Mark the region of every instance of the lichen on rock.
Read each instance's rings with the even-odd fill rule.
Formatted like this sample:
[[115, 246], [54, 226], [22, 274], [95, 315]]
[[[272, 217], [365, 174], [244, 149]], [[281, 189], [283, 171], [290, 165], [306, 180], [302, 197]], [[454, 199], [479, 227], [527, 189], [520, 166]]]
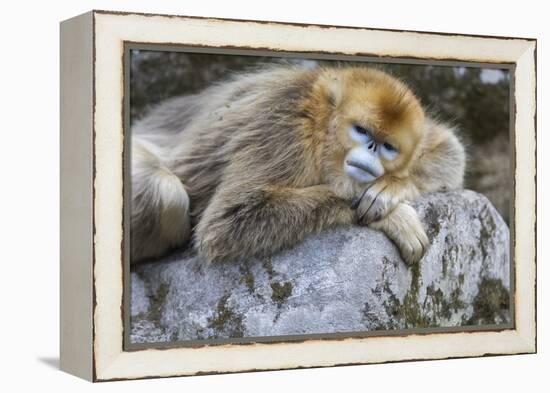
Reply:
[[229, 337], [243, 337], [243, 331], [242, 316], [236, 313], [228, 303], [229, 295], [224, 295], [218, 302], [216, 309], [213, 315], [208, 318], [208, 327], [212, 329], [215, 333], [213, 339], [221, 335], [225, 335]]
[[504, 323], [510, 320], [510, 293], [507, 287], [503, 284], [502, 280], [493, 278], [485, 278], [480, 282], [478, 292], [473, 301], [473, 313], [467, 323], [470, 325], [497, 324]]
[[467, 190], [456, 192], [429, 194], [418, 200], [415, 206], [426, 228], [431, 244], [427, 253], [418, 265], [409, 267], [403, 263], [395, 246], [380, 232], [357, 226], [336, 228], [308, 238], [301, 244], [269, 258], [208, 265], [190, 251], [179, 251], [161, 260], [132, 267], [131, 278], [131, 342], [153, 342], [197, 340], [202, 339], [271, 336], [456, 326], [505, 324], [511, 321], [510, 293], [509, 229], [485, 196]]

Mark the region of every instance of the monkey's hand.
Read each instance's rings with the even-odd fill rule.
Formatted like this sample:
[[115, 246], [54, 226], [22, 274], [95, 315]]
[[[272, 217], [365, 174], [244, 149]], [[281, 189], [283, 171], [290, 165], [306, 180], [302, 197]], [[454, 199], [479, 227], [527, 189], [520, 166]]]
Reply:
[[419, 194], [418, 189], [407, 179], [383, 178], [368, 185], [359, 197], [355, 198], [352, 204], [352, 209], [356, 209], [356, 214], [357, 222], [361, 225], [366, 225], [380, 220], [384, 218], [401, 202], [415, 199]]
[[429, 247], [429, 241], [421, 222], [414, 208], [405, 203], [399, 203], [385, 218], [369, 225], [370, 228], [381, 230], [396, 244], [404, 261], [409, 265], [418, 263]]

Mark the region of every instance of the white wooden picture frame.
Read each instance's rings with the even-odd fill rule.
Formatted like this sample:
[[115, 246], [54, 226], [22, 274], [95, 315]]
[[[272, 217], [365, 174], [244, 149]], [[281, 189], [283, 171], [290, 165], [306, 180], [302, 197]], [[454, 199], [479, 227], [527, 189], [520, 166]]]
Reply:
[[[331, 26], [305, 25], [178, 16], [92, 11], [61, 23], [61, 369], [91, 381], [99, 381], [342, 365], [527, 353], [536, 351], [536, 39], [491, 37]], [[323, 339], [318, 337], [292, 342], [257, 342], [159, 348], [135, 348], [125, 346], [125, 310], [124, 286], [127, 281], [124, 206], [125, 124], [124, 105], [125, 45], [134, 43], [234, 50], [253, 50], [306, 54], [327, 54], [426, 64], [446, 64], [462, 62], [504, 65], [512, 70], [514, 101], [513, 148], [514, 204], [511, 226], [514, 289], [513, 296], [514, 319], [511, 328], [484, 331], [472, 330], [393, 335], [354, 336]]]

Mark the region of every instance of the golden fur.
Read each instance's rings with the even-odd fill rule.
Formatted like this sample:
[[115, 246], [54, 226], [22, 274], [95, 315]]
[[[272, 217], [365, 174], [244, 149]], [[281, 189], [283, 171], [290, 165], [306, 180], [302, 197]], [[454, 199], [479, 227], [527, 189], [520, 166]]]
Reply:
[[[420, 259], [429, 243], [415, 211], [407, 203], [422, 193], [461, 187], [465, 160], [464, 150], [451, 128], [426, 117], [418, 99], [403, 83], [383, 72], [363, 67], [327, 68], [308, 69], [295, 66], [275, 66], [236, 76], [229, 80], [206, 89], [198, 94], [175, 98], [164, 102], [132, 128], [132, 187], [131, 256], [132, 262], [159, 256], [191, 239], [194, 248], [209, 262], [269, 255], [300, 242], [307, 236], [332, 226], [356, 223], [382, 230], [397, 244], [405, 261], [411, 263]], [[385, 174], [369, 184], [360, 183], [346, 175], [343, 165], [347, 152], [358, 144], [346, 132], [352, 124], [368, 127], [376, 141], [399, 147], [399, 157], [391, 161], [382, 160]], [[149, 161], [135, 151], [146, 151]], [[156, 177], [163, 177], [160, 187]], [[360, 201], [352, 208], [353, 199]]]

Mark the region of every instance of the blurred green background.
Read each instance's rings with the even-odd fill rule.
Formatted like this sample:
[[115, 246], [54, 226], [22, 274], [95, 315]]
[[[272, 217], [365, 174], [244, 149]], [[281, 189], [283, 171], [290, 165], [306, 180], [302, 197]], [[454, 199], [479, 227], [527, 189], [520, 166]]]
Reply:
[[[506, 221], [509, 222], [512, 185], [509, 148], [510, 100], [510, 76], [508, 70], [470, 67], [366, 63], [371, 66], [384, 70], [406, 82], [421, 100], [429, 114], [456, 126], [462, 139], [467, 146], [468, 160], [465, 187], [481, 193], [488, 197]], [[336, 63], [340, 65], [350, 63], [343, 61], [324, 61], [256, 56], [245, 56], [176, 52], [132, 50], [130, 62], [130, 119], [135, 120], [146, 114], [152, 106], [169, 97], [196, 92], [215, 81], [222, 81], [230, 73], [242, 71], [259, 64], [272, 63], [298, 63], [310, 67], [320, 64], [327, 65]]]

